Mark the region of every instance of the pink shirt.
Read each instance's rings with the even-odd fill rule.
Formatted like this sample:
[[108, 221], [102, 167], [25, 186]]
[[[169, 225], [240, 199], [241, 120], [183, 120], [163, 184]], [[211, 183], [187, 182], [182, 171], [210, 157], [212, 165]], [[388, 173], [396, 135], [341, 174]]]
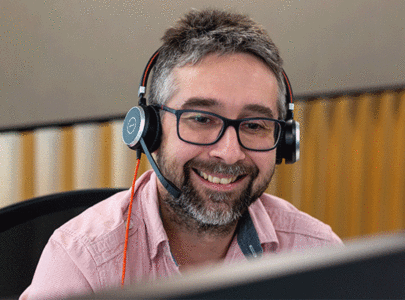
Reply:
[[[25, 290], [20, 299], [58, 299], [76, 295], [98, 292], [110, 288], [120, 287], [127, 211], [130, 197], [130, 191], [124, 191], [116, 194], [88, 209], [56, 230], [45, 247], [38, 265], [31, 285]], [[301, 250], [305, 248], [342, 243], [338, 236], [334, 234], [329, 226], [298, 210], [286, 201], [265, 193], [254, 203], [249, 208], [246, 220], [239, 226], [238, 233], [231, 243], [223, 264], [247, 259], [243, 251], [255, 255], [262, 250], [265, 253], [276, 253], [289, 250]], [[145, 280], [152, 280], [180, 273], [170, 251], [168, 239], [160, 217], [158, 204], [156, 176], [154, 172], [148, 171], [137, 180], [130, 228], [127, 259], [126, 284], [132, 284]]]

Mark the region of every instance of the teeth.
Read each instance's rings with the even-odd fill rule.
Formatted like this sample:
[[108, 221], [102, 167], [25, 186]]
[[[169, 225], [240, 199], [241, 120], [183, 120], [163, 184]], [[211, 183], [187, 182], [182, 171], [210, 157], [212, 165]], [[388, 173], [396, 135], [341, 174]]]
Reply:
[[207, 174], [201, 171], [199, 171], [199, 175], [208, 181], [213, 183], [220, 184], [228, 184], [234, 182], [237, 178], [237, 176], [232, 177], [228, 178], [220, 178], [210, 175]]

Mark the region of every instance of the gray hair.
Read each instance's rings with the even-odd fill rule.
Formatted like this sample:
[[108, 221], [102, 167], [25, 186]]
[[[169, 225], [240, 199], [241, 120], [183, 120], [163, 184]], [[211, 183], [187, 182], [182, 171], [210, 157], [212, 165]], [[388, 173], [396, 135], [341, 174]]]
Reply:
[[194, 65], [203, 59], [206, 55], [216, 53], [220, 55], [236, 53], [249, 53], [263, 60], [275, 75], [279, 84], [278, 99], [278, 113], [280, 119], [284, 119], [286, 114], [285, 95], [285, 89], [282, 72], [282, 61], [277, 48], [263, 28], [247, 16], [239, 14], [211, 9], [205, 10], [193, 10], [187, 14], [172, 27], [167, 30], [162, 38], [163, 44], [159, 52], [159, 56], [153, 71], [151, 82], [149, 104], [165, 104], [174, 94], [176, 90], [175, 79], [172, 71], [176, 68], [189, 64]]

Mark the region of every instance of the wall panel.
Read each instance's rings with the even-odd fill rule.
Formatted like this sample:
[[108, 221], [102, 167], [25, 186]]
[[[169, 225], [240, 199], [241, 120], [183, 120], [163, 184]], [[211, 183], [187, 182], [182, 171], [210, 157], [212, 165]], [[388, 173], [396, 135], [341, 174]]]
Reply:
[[1, 190], [0, 197], [0, 208], [13, 204], [22, 200], [21, 190], [22, 181], [22, 177], [20, 172], [22, 156], [21, 138], [19, 134], [14, 132], [0, 134], [0, 186]]
[[344, 184], [346, 181], [345, 176], [350, 169], [346, 162], [350, 146], [351, 138], [350, 113], [352, 100], [343, 96], [342, 98], [330, 102], [330, 114], [328, 118], [328, 140], [321, 144], [326, 146], [326, 156], [327, 168], [325, 180], [325, 214], [324, 219], [328, 220], [328, 224], [338, 233], [342, 233], [344, 224], [345, 213], [344, 212], [346, 198]]
[[[382, 97], [383, 109], [379, 109], [384, 113], [384, 119], [386, 130], [383, 134], [383, 146], [385, 150], [383, 160], [384, 167], [381, 191], [383, 195], [381, 201], [381, 223], [383, 231], [393, 230], [401, 227], [403, 223], [404, 203], [404, 196], [403, 188], [405, 183], [404, 168], [404, 151], [405, 121], [404, 123], [405, 109], [403, 98], [403, 94], [399, 95], [392, 93], [385, 93]], [[399, 103], [396, 98], [401, 99]]]
[[300, 208], [318, 219], [324, 219], [326, 206], [326, 190], [325, 190], [327, 166], [327, 150], [324, 145], [328, 139], [328, 122], [327, 115], [330, 102], [324, 99], [315, 100], [308, 105], [307, 109], [304, 113], [304, 118], [305, 122], [302, 126], [302, 137], [301, 141], [302, 151], [301, 159], [302, 169], [302, 181], [301, 204]]
[[351, 237], [362, 235], [362, 225], [364, 222], [364, 197], [366, 189], [367, 163], [367, 159], [365, 154], [368, 150], [366, 140], [368, 140], [368, 134], [370, 130], [371, 116], [371, 110], [372, 98], [366, 95], [357, 98], [353, 98], [353, 110], [351, 114], [351, 147], [347, 157], [348, 164], [346, 185], [347, 187], [347, 194], [342, 204], [347, 215], [346, 230], [345, 235]]
[[73, 167], [73, 179], [74, 189], [80, 189], [97, 188], [102, 186], [102, 166], [101, 168], [102, 160], [102, 128], [97, 124], [91, 123], [89, 124], [80, 124], [74, 126], [73, 139], [73, 150], [74, 156]]
[[35, 180], [36, 182], [34, 167], [34, 161], [35, 137], [34, 132], [30, 131], [26, 131], [21, 133], [21, 141], [22, 153], [21, 157], [15, 159], [21, 160], [21, 163], [19, 172], [22, 176], [21, 180], [22, 184], [21, 189], [21, 193], [22, 199], [28, 199], [34, 197], [35, 193]]
[[368, 157], [367, 173], [365, 177], [367, 181], [365, 195], [365, 219], [363, 225], [363, 234], [369, 234], [384, 230], [382, 216], [383, 200], [388, 198], [384, 194], [384, 187], [388, 173], [385, 173], [386, 167], [386, 159], [388, 155], [389, 148], [385, 146], [389, 145], [390, 135], [392, 128], [389, 124], [392, 118], [391, 111], [391, 103], [385, 96], [381, 97], [379, 102], [375, 96], [371, 96], [373, 99], [371, 115], [372, 115], [372, 120], [369, 127], [369, 139], [365, 141], [367, 146], [365, 153]]
[[46, 128], [44, 129], [38, 129], [34, 131], [35, 142], [32, 149], [32, 153], [34, 165], [34, 177], [33, 175], [34, 192], [35, 196], [41, 196], [58, 192], [61, 190], [61, 179], [59, 166], [61, 164], [59, 152], [61, 148], [61, 132], [60, 128]]
[[393, 117], [393, 129], [394, 133], [392, 137], [393, 144], [392, 151], [392, 155], [389, 159], [391, 164], [390, 166], [393, 176], [389, 183], [391, 190], [391, 200], [388, 206], [389, 208], [387, 216], [389, 221], [387, 229], [391, 231], [405, 228], [404, 216], [405, 210], [404, 208], [405, 204], [405, 133], [405, 92], [398, 96], [395, 102], [397, 104], [394, 110]]

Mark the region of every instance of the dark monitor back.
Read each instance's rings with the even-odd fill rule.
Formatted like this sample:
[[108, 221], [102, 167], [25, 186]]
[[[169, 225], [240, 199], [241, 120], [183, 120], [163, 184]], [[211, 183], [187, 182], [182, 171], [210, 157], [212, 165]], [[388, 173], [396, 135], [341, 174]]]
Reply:
[[390, 298], [401, 299], [405, 299], [405, 253], [403, 252], [363, 260], [322, 268], [318, 270], [314, 269], [276, 278], [259, 280], [230, 287], [226, 287], [215, 290], [203, 291], [195, 293], [191, 293], [173, 298], [180, 299], [224, 299], [228, 298], [237, 299], [277, 298], [312, 299], [354, 299], [366, 298], [369, 299], [385, 299]]
[[118, 290], [98, 295], [98, 299], [118, 298], [123, 299], [154, 299], [158, 298], [179, 299], [243, 299], [266, 298], [335, 299], [366, 298], [370, 299], [405, 298], [405, 237], [401, 234], [372, 238], [347, 243], [346, 247], [307, 250], [301, 253], [273, 255], [249, 262], [201, 270], [186, 276], [168, 279], [149, 284], [133, 286], [126, 290]]

